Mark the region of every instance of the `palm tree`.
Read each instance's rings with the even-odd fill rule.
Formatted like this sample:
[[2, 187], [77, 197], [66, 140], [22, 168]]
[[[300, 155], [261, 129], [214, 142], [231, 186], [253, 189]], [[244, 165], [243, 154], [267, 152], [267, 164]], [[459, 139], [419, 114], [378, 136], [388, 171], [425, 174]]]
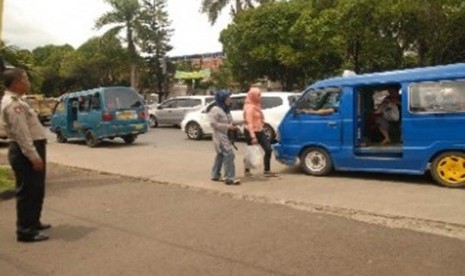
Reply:
[[253, 8], [258, 5], [276, 2], [276, 0], [202, 0], [201, 9], [202, 14], [207, 12], [210, 23], [214, 25], [218, 17], [221, 12], [227, 5], [231, 3], [231, 14], [234, 16], [240, 13], [244, 10]]
[[113, 10], [106, 13], [96, 20], [95, 27], [98, 29], [108, 25], [113, 26], [106, 33], [105, 35], [117, 36], [125, 28], [125, 41], [127, 44], [127, 49], [130, 65], [130, 82], [132, 87], [136, 87], [136, 80], [135, 75], [137, 64], [138, 55], [135, 40], [137, 40], [137, 32], [140, 28], [139, 17], [141, 8], [138, 0], [105, 0], [106, 3], [110, 4], [113, 8]]

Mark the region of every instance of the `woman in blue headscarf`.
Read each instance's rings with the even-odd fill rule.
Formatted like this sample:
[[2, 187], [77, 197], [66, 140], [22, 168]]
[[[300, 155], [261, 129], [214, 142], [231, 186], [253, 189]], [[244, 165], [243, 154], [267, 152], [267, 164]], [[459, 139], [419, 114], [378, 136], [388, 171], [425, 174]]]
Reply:
[[209, 112], [210, 124], [213, 130], [212, 138], [216, 151], [216, 155], [212, 169], [211, 178], [214, 181], [222, 181], [221, 174], [222, 167], [224, 166], [224, 182], [228, 185], [236, 185], [241, 184], [239, 180], [235, 178], [235, 166], [234, 162], [235, 156], [232, 144], [228, 137], [228, 130], [233, 130], [237, 128], [233, 123], [230, 111], [231, 100], [230, 95], [232, 94], [225, 90], [218, 90], [215, 95], [215, 105]]

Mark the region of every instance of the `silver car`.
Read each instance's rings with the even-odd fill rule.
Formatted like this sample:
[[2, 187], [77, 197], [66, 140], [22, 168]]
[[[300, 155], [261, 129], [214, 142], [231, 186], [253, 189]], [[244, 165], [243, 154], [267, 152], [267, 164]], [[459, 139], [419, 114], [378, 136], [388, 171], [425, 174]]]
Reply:
[[201, 108], [214, 100], [214, 96], [182, 96], [169, 99], [161, 103], [155, 108], [150, 108], [149, 111], [149, 124], [152, 128], [156, 127], [160, 125], [170, 125], [179, 126], [185, 115], [190, 112], [199, 110]]

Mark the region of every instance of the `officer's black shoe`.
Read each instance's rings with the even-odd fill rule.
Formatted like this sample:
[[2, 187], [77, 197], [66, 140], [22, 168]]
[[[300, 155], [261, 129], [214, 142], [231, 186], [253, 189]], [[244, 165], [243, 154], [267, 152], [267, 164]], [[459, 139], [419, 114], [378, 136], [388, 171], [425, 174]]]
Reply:
[[17, 234], [17, 241], [20, 242], [37, 242], [44, 241], [50, 238], [49, 237], [49, 236], [45, 234], [38, 232], [33, 233], [35, 234]]
[[50, 229], [52, 227], [51, 224], [48, 224], [40, 223], [34, 228], [37, 230], [43, 230]]

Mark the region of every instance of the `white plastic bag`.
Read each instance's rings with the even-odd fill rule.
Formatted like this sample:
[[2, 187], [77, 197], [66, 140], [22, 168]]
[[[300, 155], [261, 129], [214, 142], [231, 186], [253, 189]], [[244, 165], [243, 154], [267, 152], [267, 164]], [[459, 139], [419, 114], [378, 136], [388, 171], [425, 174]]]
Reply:
[[262, 154], [261, 150], [260, 145], [256, 144], [257, 145], [249, 145], [246, 147], [245, 158], [245, 167], [247, 168], [254, 169], [258, 168], [261, 164], [262, 160]]

